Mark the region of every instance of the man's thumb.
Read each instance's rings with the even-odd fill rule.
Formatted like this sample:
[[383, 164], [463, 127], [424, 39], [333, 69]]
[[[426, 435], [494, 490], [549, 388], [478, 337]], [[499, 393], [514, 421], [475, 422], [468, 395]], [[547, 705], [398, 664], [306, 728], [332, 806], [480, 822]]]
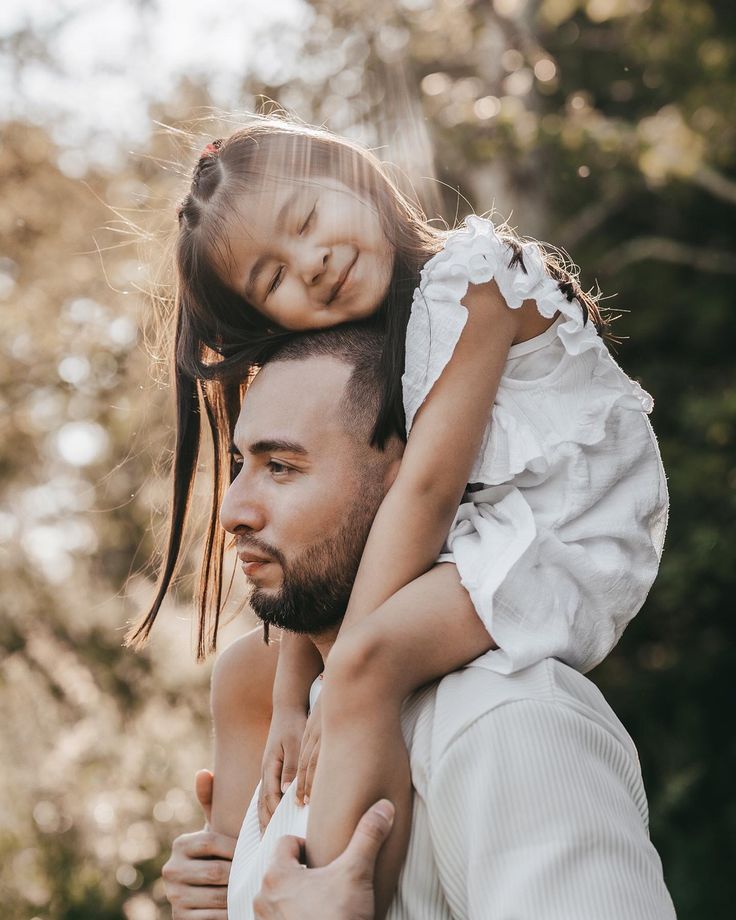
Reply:
[[347, 847], [341, 857], [347, 861], [361, 874], [372, 878], [378, 854], [383, 844], [389, 835], [394, 821], [395, 809], [393, 804], [388, 800], [382, 799], [369, 808], [360, 820]]
[[212, 805], [214, 777], [211, 771], [204, 769], [197, 772], [195, 779], [195, 792], [198, 800], [204, 812], [206, 821], [209, 824], [211, 820], [211, 811]]

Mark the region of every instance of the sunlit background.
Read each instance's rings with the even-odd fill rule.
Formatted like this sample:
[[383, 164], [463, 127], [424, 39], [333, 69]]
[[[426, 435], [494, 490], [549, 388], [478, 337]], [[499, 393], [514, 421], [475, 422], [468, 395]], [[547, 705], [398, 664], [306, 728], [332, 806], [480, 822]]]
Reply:
[[[7, 0], [0, 9], [0, 576], [2, 596], [0, 687], [0, 906], [7, 920], [150, 920], [168, 916], [159, 875], [173, 836], [200, 823], [192, 791], [194, 770], [209, 763], [208, 667], [193, 664], [190, 605], [198, 542], [195, 532], [176, 598], [165, 611], [145, 654], [121, 650], [124, 626], [150, 599], [165, 517], [172, 429], [165, 357], [156, 346], [154, 297], [167, 294], [167, 242], [194, 151], [268, 98], [302, 117], [362, 140], [398, 166], [431, 215], [453, 223], [469, 212], [495, 209], [522, 230], [566, 247], [581, 266], [584, 285], [599, 283], [617, 314], [618, 360], [656, 397], [654, 420], [670, 480], [672, 517], [661, 575], [645, 607], [611, 657], [593, 674], [639, 746], [650, 802], [652, 831], [681, 920], [733, 917], [736, 802], [731, 786], [736, 762], [733, 621], [736, 469], [733, 292], [736, 279], [736, 7], [728, 0], [369, 0], [136, 0]], [[225, 642], [245, 627], [240, 615], [226, 629]], [[207, 493], [206, 468], [198, 491]]]

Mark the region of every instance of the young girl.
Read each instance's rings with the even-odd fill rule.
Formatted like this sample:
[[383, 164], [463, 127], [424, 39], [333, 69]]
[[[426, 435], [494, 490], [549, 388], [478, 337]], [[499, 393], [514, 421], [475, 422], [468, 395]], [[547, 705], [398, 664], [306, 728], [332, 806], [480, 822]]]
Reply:
[[[308, 638], [284, 637], [275, 664], [274, 649], [247, 638], [226, 653], [215, 676], [216, 763], [213, 820], [216, 828], [236, 834], [245, 808], [242, 770], [253, 783], [267, 722], [272, 718], [263, 766], [262, 821], [267, 819], [296, 772], [298, 738], [303, 735], [298, 794], [306, 799], [319, 749], [309, 814], [306, 857], [317, 866], [341, 853], [365, 807], [383, 796], [396, 804], [394, 829], [379, 862], [376, 884], [377, 916], [385, 914], [395, 888], [411, 825], [411, 780], [399, 719], [402, 702], [414, 689], [469, 662], [506, 674], [553, 656], [584, 672], [602, 660], [641, 606], [657, 572], [666, 523], [667, 491], [656, 442], [646, 416], [653, 402], [613, 361], [601, 337], [603, 326], [596, 304], [554, 255], [477, 216], [452, 233], [435, 230], [393, 185], [378, 160], [358, 146], [321, 131], [265, 119], [207, 146], [195, 167], [192, 186], [179, 211], [176, 365], [178, 421], [171, 531], [161, 584], [155, 603], [131, 639], [146, 639], [173, 574], [197, 460], [202, 399], [215, 442], [216, 481], [200, 593], [200, 655], [214, 647], [220, 603], [223, 538], [217, 522], [228, 445], [240, 404], [241, 383], [283, 335], [373, 317], [385, 327], [384, 395], [373, 438], [380, 448], [392, 434], [408, 435], [402, 466], [375, 519], [339, 635], [326, 665], [322, 693], [304, 732], [309, 688], [321, 666]], [[276, 668], [272, 713], [266, 691]]]

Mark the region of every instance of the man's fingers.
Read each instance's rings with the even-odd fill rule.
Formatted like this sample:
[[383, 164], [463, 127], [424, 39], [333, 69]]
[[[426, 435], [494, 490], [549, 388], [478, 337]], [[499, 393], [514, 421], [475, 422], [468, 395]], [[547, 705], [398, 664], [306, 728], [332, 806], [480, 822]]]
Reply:
[[[227, 906], [227, 886], [213, 887], [186, 885], [172, 892], [172, 898], [177, 908], [200, 911], [209, 910], [225, 910]], [[205, 917], [204, 913], [195, 915]]]
[[295, 836], [283, 836], [278, 841], [274, 848], [270, 866], [287, 867], [302, 864], [304, 841], [303, 839]]
[[214, 778], [211, 771], [204, 769], [197, 772], [195, 779], [195, 790], [196, 796], [205, 814], [205, 820], [209, 823], [211, 820], [211, 812], [213, 793]]
[[211, 908], [201, 909], [197, 908], [193, 909], [180, 907], [173, 903], [171, 915], [172, 920], [228, 920], [228, 914], [226, 909], [219, 909]]
[[228, 860], [232, 860], [237, 840], [228, 836], [210, 831], [200, 831], [190, 834], [184, 835], [175, 841], [175, 846], [178, 842], [184, 855], [190, 858], [217, 857]]
[[190, 860], [182, 860], [170, 859], [162, 869], [162, 876], [167, 884], [185, 886], [188, 892], [190, 887], [203, 886], [207, 888], [214, 886], [221, 886], [225, 890], [229, 880], [231, 865], [230, 861], [210, 859]]
[[395, 810], [393, 805], [390, 801], [383, 799], [374, 804], [361, 818], [346, 849], [338, 859], [347, 862], [351, 868], [359, 877], [372, 879], [377, 856], [383, 844], [389, 835], [393, 824]]

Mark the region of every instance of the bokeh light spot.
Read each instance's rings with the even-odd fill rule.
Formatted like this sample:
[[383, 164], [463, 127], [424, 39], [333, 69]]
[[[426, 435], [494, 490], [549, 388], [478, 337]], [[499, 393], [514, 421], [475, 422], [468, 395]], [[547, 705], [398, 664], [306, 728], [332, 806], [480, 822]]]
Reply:
[[90, 372], [90, 362], [85, 356], [71, 355], [64, 358], [59, 362], [58, 369], [59, 377], [66, 382], [71, 384], [77, 386], [84, 382], [89, 376]]
[[421, 89], [426, 95], [433, 96], [439, 95], [448, 90], [451, 85], [451, 81], [447, 74], [439, 72], [435, 72], [424, 77], [421, 82]]
[[534, 65], [534, 74], [539, 81], [548, 82], [556, 77], [557, 69], [555, 64], [551, 59], [543, 58]]
[[100, 459], [104, 454], [108, 446], [108, 435], [99, 424], [88, 421], [76, 421], [67, 423], [58, 431], [56, 440], [59, 454], [68, 463], [74, 466], [86, 466]]
[[486, 120], [495, 117], [501, 110], [500, 100], [494, 96], [486, 96], [477, 100], [474, 105], [474, 112], [477, 117], [482, 120]]

